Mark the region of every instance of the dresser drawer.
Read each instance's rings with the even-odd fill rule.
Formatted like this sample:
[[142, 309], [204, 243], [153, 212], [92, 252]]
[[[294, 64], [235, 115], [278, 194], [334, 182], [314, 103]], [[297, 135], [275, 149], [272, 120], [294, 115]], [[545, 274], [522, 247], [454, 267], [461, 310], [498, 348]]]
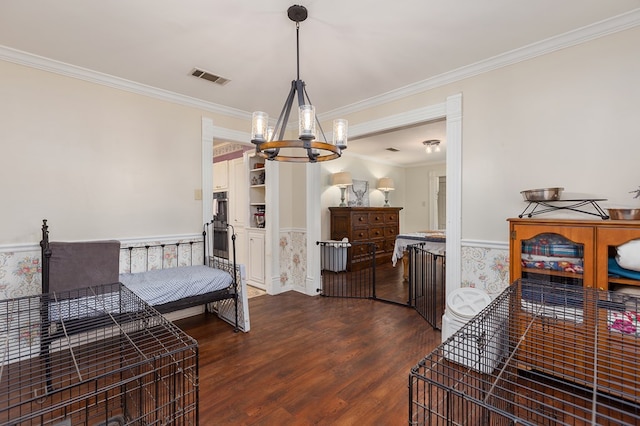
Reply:
[[384, 222], [388, 224], [395, 224], [399, 223], [399, 214], [397, 213], [384, 213]]
[[374, 240], [375, 239], [379, 239], [384, 238], [385, 234], [385, 228], [381, 227], [371, 227], [369, 230], [369, 235], [370, 239]]
[[368, 216], [369, 225], [373, 227], [377, 226], [381, 226], [384, 222], [385, 214], [382, 212], [372, 212], [374, 213], [369, 213]]
[[398, 226], [385, 226], [384, 231], [384, 236], [387, 238], [394, 238], [398, 235], [399, 231]]
[[352, 236], [351, 240], [354, 241], [366, 241], [370, 239], [370, 235], [369, 231], [371, 231], [367, 228], [362, 228], [364, 229], [354, 229], [352, 232]]
[[359, 213], [353, 213], [352, 216], [352, 224], [354, 228], [361, 227], [369, 227], [369, 214], [367, 213], [363, 213], [357, 212]]
[[386, 252], [393, 253], [393, 252], [395, 248], [395, 238], [391, 239], [386, 239], [384, 242], [384, 251]]

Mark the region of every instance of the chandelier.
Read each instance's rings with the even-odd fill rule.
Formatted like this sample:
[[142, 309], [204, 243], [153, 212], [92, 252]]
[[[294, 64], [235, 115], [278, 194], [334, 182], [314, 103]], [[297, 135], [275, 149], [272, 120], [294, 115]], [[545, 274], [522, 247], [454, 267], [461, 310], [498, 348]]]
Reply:
[[[282, 110], [274, 127], [269, 127], [269, 117], [267, 113], [260, 111], [253, 112], [252, 119], [251, 141], [256, 147], [256, 155], [269, 160], [289, 162], [312, 162], [325, 161], [339, 158], [347, 147], [347, 135], [348, 125], [347, 120], [337, 119], [333, 121], [333, 137], [332, 142], [327, 142], [320, 123], [315, 114], [315, 109], [310, 100], [306, 90], [305, 82], [300, 79], [299, 48], [299, 24], [307, 18], [307, 10], [304, 6], [294, 5], [289, 7], [287, 12], [289, 19], [296, 23], [296, 42], [297, 78], [291, 84], [291, 88]], [[286, 128], [296, 94], [297, 94], [299, 121], [299, 140], [284, 140]], [[281, 148], [292, 148], [296, 150], [303, 149], [303, 153], [292, 155], [283, 155], [279, 153]], [[317, 138], [316, 129], [319, 129], [322, 139]]]

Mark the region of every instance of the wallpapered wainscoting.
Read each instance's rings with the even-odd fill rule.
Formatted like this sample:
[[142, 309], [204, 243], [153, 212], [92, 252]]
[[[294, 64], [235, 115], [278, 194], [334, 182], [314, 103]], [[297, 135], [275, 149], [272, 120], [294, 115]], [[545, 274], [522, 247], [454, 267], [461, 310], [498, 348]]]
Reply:
[[461, 249], [461, 287], [471, 287], [480, 288], [486, 291], [494, 298], [509, 286], [509, 250], [507, 244], [491, 243], [463, 242]]
[[281, 291], [294, 290], [305, 293], [306, 287], [306, 271], [307, 257], [306, 248], [307, 240], [305, 230], [286, 230], [280, 232], [279, 240], [280, 258], [279, 263]]
[[[508, 244], [480, 242], [468, 242], [463, 244], [461, 251], [462, 278], [461, 287], [474, 287], [484, 289], [493, 297], [501, 293], [509, 284], [509, 255]], [[305, 292], [306, 269], [306, 233], [302, 230], [288, 231], [281, 232], [279, 241], [280, 255], [280, 281], [281, 291], [294, 290]]]
[[[42, 283], [41, 277], [42, 269], [41, 251], [39, 246], [34, 245], [18, 248], [0, 249], [0, 299], [9, 299], [36, 295], [41, 293]], [[134, 244], [143, 248], [139, 250], [134, 249], [129, 257], [129, 250], [121, 250], [119, 272], [137, 272], [147, 269], [159, 269], [162, 264], [166, 267], [185, 266], [189, 264], [192, 254], [194, 264], [201, 264], [203, 260], [203, 250], [201, 241], [192, 245], [187, 243], [198, 236], [185, 240], [181, 240], [179, 249], [174, 245], [175, 241], [150, 241]], [[0, 336], [6, 333], [5, 337], [13, 342], [11, 347], [22, 347], [37, 344], [39, 337], [39, 322], [35, 320], [29, 323], [8, 326], [12, 320], [11, 315], [2, 315], [0, 319]], [[152, 248], [147, 257], [144, 245], [158, 245], [162, 243], [167, 244], [164, 250]], [[131, 244], [122, 243], [127, 247]]]
[[[42, 286], [41, 281], [42, 265], [40, 248], [0, 252], [0, 299], [7, 299], [40, 294]], [[131, 272], [139, 272], [147, 269], [155, 269], [179, 266], [185, 266], [191, 264], [191, 256], [193, 256], [193, 264], [203, 264], [203, 250], [201, 241], [192, 245], [185, 241], [181, 242], [179, 248], [174, 245], [175, 241], [168, 242], [150, 241], [140, 245], [141, 249], [134, 249], [129, 257], [128, 251], [122, 250], [120, 258], [120, 273]], [[147, 254], [144, 245], [158, 245], [167, 244], [164, 248], [151, 248]]]
[[[509, 285], [509, 257], [508, 248], [497, 245], [463, 245], [461, 252], [462, 257], [461, 286], [482, 288], [494, 297]], [[0, 252], [0, 299], [13, 298], [38, 294], [41, 288], [41, 262], [39, 249]], [[306, 279], [306, 232], [297, 230], [288, 230], [280, 233], [279, 241], [280, 257], [280, 285], [282, 290], [294, 289], [304, 292]], [[121, 265], [121, 271], [129, 271], [128, 260], [122, 260]], [[174, 258], [172, 254], [167, 255]]]
[[33, 295], [41, 293], [41, 278], [42, 266], [40, 257], [40, 249], [35, 247], [32, 249], [26, 249], [0, 252], [0, 299], [7, 299]]

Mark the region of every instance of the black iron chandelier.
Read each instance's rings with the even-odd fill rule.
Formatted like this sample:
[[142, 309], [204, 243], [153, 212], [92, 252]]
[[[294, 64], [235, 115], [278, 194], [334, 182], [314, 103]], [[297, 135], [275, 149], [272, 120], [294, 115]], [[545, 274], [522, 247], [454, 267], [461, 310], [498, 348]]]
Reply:
[[[261, 111], [254, 112], [252, 118], [251, 142], [256, 145], [256, 155], [269, 160], [288, 162], [314, 162], [332, 160], [340, 157], [343, 150], [347, 148], [347, 137], [348, 125], [347, 120], [337, 119], [333, 121], [333, 137], [332, 142], [327, 142], [320, 123], [315, 114], [315, 109], [310, 100], [306, 90], [305, 82], [300, 79], [299, 42], [299, 31], [300, 23], [308, 17], [307, 10], [304, 6], [294, 5], [289, 7], [287, 12], [289, 19], [296, 23], [296, 39], [297, 79], [291, 82], [291, 89], [274, 128], [270, 127], [268, 114]], [[299, 120], [299, 140], [285, 140], [284, 138], [289, 116], [297, 93]], [[304, 155], [284, 155], [279, 153], [281, 148], [304, 149]], [[316, 138], [316, 123], [321, 135], [321, 139]], [[295, 152], [289, 150], [285, 153]]]

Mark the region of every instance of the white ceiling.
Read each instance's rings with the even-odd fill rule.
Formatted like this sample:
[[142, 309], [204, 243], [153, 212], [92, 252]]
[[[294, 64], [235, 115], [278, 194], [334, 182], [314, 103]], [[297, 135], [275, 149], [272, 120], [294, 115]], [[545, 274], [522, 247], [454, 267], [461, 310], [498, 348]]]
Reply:
[[[4, 46], [0, 59], [24, 52], [241, 111], [264, 110], [274, 117], [279, 114], [292, 81], [296, 78], [295, 24], [285, 15], [293, 0], [1, 0], [0, 5], [0, 47]], [[637, 14], [640, 0], [400, 0], [388, 2], [365, 0], [303, 0], [309, 12], [309, 18], [300, 24], [300, 73], [318, 113], [326, 118], [371, 102], [379, 97], [548, 39], [615, 17], [627, 13]], [[444, 139], [441, 124], [438, 129], [422, 128], [351, 141], [349, 151], [372, 154], [379, 159], [399, 164], [427, 163], [421, 142], [426, 139]], [[222, 87], [190, 76], [194, 66], [231, 80]], [[400, 149], [399, 153], [384, 151], [389, 147]]]

